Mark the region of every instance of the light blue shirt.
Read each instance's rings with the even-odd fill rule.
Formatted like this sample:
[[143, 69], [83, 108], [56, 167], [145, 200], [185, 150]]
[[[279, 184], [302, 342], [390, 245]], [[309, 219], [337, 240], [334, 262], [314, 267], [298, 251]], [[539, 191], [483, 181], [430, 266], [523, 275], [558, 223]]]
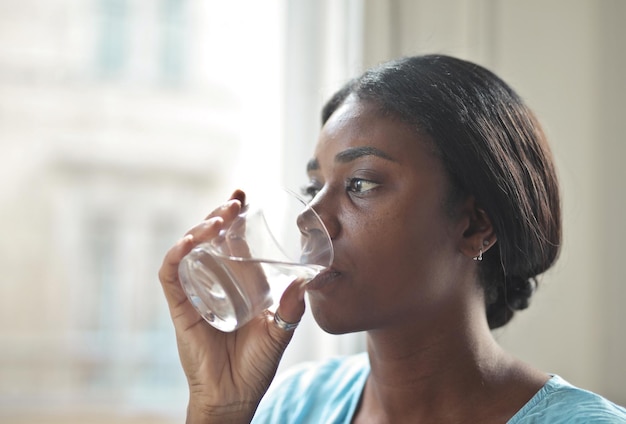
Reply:
[[[252, 422], [256, 424], [350, 424], [371, 368], [366, 353], [352, 356], [332, 359], [314, 364], [302, 364], [277, 377], [259, 406]], [[558, 376], [553, 376], [533, 398], [509, 420], [507, 424], [559, 424], [594, 423], [609, 424], [626, 423], [626, 409], [619, 406], [594, 393], [573, 386]]]

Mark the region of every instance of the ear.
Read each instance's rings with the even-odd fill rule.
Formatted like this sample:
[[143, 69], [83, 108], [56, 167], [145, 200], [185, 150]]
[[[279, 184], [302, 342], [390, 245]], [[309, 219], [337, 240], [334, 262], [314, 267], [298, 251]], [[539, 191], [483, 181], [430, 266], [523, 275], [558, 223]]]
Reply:
[[459, 240], [459, 250], [466, 256], [475, 260], [482, 260], [482, 255], [492, 247], [493, 247], [497, 240], [495, 232], [490, 219], [486, 212], [479, 206], [473, 196], [469, 196], [462, 206], [461, 213], [461, 232], [462, 236]]

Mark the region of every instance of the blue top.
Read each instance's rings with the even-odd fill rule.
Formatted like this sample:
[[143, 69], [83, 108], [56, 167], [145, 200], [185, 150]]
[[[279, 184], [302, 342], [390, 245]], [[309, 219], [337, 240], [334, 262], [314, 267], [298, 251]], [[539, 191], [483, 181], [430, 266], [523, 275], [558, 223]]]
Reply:
[[[319, 363], [297, 365], [276, 379], [261, 402], [252, 422], [256, 424], [320, 424], [350, 424], [371, 368], [366, 353], [352, 356], [332, 359]], [[626, 423], [626, 409], [613, 403], [594, 393], [573, 386], [558, 376], [553, 376], [534, 396], [530, 401], [509, 420], [507, 424], [537, 424], [548, 423], [552, 424], [601, 423], [605, 424]]]

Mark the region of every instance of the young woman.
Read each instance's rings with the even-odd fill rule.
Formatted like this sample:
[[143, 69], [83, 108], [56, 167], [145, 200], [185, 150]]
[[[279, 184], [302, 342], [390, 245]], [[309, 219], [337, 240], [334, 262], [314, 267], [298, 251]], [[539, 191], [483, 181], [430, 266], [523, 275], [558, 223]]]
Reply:
[[[537, 120], [515, 92], [491, 72], [475, 64], [445, 56], [421, 56], [392, 61], [370, 70], [346, 85], [329, 100], [322, 113], [323, 126], [313, 158], [307, 166], [310, 181], [306, 191], [332, 237], [336, 257], [331, 268], [305, 286], [294, 282], [281, 300], [276, 316], [267, 312], [234, 333], [221, 333], [206, 323], [190, 305], [178, 282], [177, 263], [197, 244], [215, 236], [226, 222], [235, 216], [246, 199], [241, 191], [234, 192], [232, 199], [191, 230], [167, 254], [159, 274], [175, 325], [181, 361], [190, 386], [188, 423], [491, 423], [626, 422], [626, 411], [599, 396], [571, 386], [565, 380], [533, 368], [500, 349], [489, 330], [505, 325], [517, 310], [526, 308], [536, 285], [536, 277], [548, 269], [558, 257], [561, 240], [560, 203], [558, 185], [551, 154]], [[322, 329], [334, 334], [367, 331], [367, 353], [298, 367], [277, 379], [268, 392], [282, 354], [303, 311], [305, 290], [314, 317]]]

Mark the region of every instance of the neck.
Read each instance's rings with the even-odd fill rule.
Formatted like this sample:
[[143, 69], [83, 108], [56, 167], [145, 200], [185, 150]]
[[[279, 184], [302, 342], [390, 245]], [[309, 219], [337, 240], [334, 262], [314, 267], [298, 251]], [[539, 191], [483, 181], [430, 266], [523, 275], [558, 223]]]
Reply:
[[376, 330], [368, 332], [368, 351], [372, 367], [372, 376], [381, 381], [391, 377], [393, 383], [407, 379], [411, 381], [427, 381], [434, 379], [439, 381], [447, 374], [457, 375], [462, 374], [487, 372], [506, 355], [493, 338], [486, 323], [482, 324], [482, 320], [467, 320], [465, 325], [451, 327], [441, 323], [434, 322], [419, 326], [409, 326], [403, 329], [383, 330]]
[[497, 392], [513, 367], [513, 361], [497, 344], [493, 338], [484, 317], [469, 316], [466, 312], [465, 316], [447, 317], [464, 324], [451, 326], [449, 319], [418, 326], [409, 326], [400, 330], [377, 330], [368, 332], [368, 349], [371, 365], [371, 373], [364, 391], [361, 407], [365, 416], [379, 416], [381, 421], [405, 421], [409, 417], [426, 422], [456, 422], [454, 417], [467, 419], [473, 406], [491, 404], [487, 399], [491, 396], [498, 397]]

